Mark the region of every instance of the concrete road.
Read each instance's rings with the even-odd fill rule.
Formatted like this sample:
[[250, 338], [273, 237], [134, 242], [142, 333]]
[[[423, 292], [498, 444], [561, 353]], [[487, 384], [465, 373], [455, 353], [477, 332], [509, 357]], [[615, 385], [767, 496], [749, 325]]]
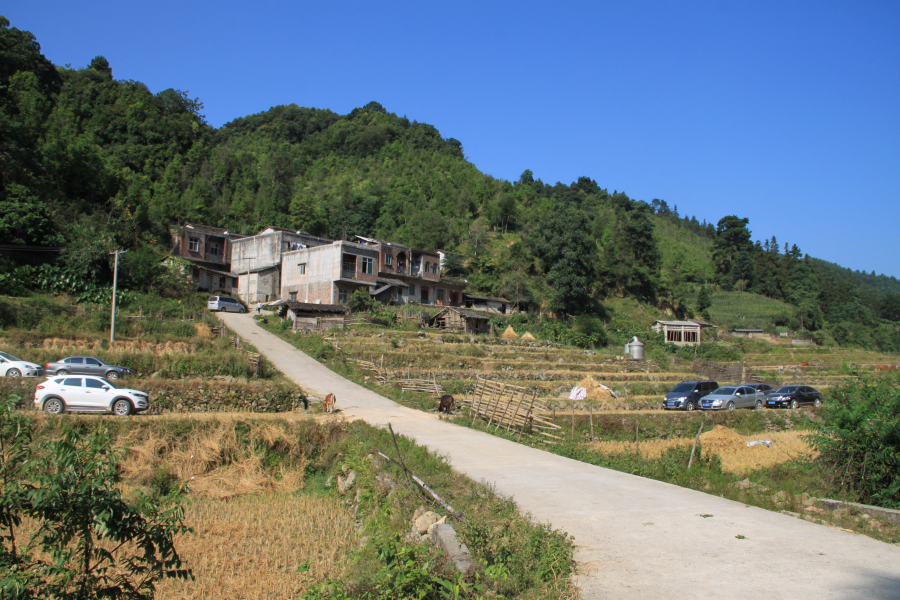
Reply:
[[900, 547], [688, 489], [578, 462], [440, 420], [436, 415], [409, 409], [347, 380], [255, 324], [250, 315], [220, 314], [225, 324], [253, 345], [287, 376], [315, 396], [336, 393], [338, 407], [348, 418], [358, 417], [374, 425], [392, 424], [395, 430], [448, 457], [455, 469], [475, 480], [493, 483], [501, 494], [513, 497], [523, 511], [574, 536], [579, 570], [576, 580], [584, 599], [723, 598], [756, 600], [789, 599], [900, 599]]

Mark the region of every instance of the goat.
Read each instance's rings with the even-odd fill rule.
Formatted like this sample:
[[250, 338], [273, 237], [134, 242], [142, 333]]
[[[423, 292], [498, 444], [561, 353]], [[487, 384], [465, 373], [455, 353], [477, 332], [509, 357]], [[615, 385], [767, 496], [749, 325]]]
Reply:
[[336, 401], [336, 397], [333, 393], [329, 393], [326, 397], [324, 401], [324, 411], [328, 413], [333, 413], [335, 409]]
[[450, 413], [454, 403], [454, 399], [452, 395], [443, 395], [440, 399], [438, 408], [438, 412], [444, 412], [448, 414]]

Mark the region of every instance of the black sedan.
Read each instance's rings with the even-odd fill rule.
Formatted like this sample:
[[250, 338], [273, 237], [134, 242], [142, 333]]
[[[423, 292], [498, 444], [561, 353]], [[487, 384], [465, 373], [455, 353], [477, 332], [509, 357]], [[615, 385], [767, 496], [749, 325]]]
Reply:
[[45, 374], [47, 376], [74, 374], [85, 375], [91, 375], [105, 378], [109, 381], [113, 381], [133, 373], [130, 369], [120, 366], [110, 365], [95, 357], [76, 356], [66, 358], [46, 365]]
[[812, 387], [799, 385], [783, 386], [775, 391], [768, 394], [766, 404], [768, 408], [788, 407], [794, 409], [803, 404], [813, 405], [817, 407], [822, 405], [824, 399], [822, 393]]

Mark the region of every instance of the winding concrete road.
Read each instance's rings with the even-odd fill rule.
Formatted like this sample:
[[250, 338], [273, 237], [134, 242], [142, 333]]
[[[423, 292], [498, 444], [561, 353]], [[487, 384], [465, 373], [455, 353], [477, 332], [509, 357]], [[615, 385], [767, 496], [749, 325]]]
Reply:
[[257, 326], [250, 315], [219, 314], [225, 324], [253, 345], [288, 377], [315, 396], [336, 393], [338, 408], [349, 418], [358, 417], [374, 425], [392, 424], [395, 430], [448, 457], [453, 467], [474, 480], [494, 483], [498, 492], [514, 498], [521, 510], [574, 536], [579, 567], [576, 581], [585, 599], [720, 598], [757, 600], [788, 599], [900, 599], [900, 548], [868, 538], [688, 489], [578, 462], [440, 420], [437, 416], [404, 407], [338, 375], [284, 341]]

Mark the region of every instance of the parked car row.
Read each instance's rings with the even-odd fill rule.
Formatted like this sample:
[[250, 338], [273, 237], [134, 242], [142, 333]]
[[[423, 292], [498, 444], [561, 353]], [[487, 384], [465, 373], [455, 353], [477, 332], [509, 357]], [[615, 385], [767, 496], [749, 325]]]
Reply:
[[821, 406], [824, 400], [823, 394], [810, 386], [796, 385], [784, 386], [776, 390], [770, 385], [762, 383], [720, 386], [716, 381], [688, 381], [677, 384], [664, 398], [662, 407], [666, 410], [732, 410], [740, 408], [749, 408], [757, 410], [764, 408], [778, 408], [783, 407], [795, 409], [802, 405]]
[[0, 352], [0, 375], [8, 377], [47, 377], [46, 381], [36, 386], [34, 401], [35, 408], [53, 414], [65, 412], [103, 412], [123, 416], [147, 410], [149, 406], [149, 395], [145, 392], [131, 389], [117, 388], [112, 382], [133, 374], [129, 368], [109, 364], [95, 357], [85, 356], [72, 356], [48, 364], [44, 367], [23, 360], [4, 352]]

